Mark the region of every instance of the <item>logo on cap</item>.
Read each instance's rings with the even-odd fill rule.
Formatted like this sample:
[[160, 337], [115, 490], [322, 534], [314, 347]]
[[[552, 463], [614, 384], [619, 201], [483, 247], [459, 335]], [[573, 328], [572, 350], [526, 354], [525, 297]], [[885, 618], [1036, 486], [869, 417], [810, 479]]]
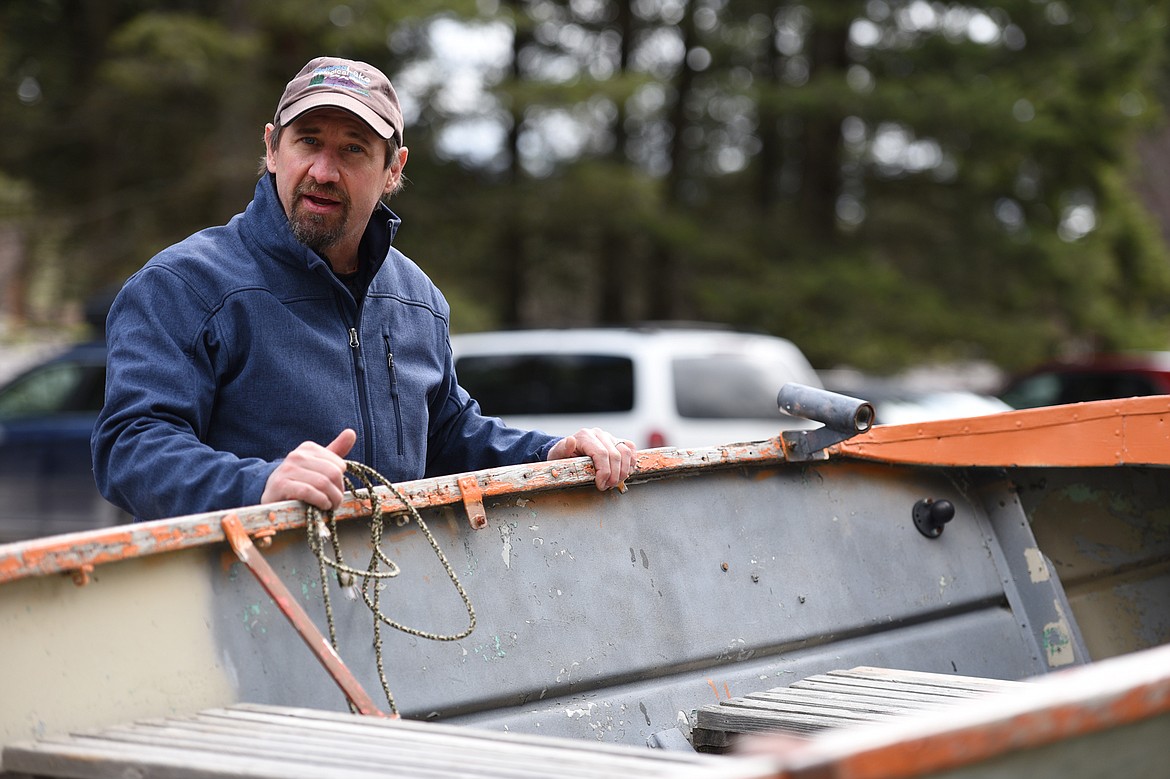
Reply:
[[309, 86], [324, 86], [349, 90], [368, 97], [370, 93], [369, 89], [370, 79], [361, 73], [345, 65], [332, 65], [317, 68], [310, 77]]

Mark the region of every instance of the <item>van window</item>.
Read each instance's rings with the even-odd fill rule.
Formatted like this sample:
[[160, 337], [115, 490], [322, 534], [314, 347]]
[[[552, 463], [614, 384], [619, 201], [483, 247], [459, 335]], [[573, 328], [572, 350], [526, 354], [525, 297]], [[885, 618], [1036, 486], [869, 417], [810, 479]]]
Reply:
[[677, 411], [681, 417], [716, 419], [750, 418], [771, 419], [783, 416], [777, 406], [777, 395], [785, 380], [766, 364], [736, 355], [714, 355], [702, 357], [675, 359], [672, 363]]
[[456, 360], [456, 370], [460, 383], [479, 403], [483, 412], [491, 416], [627, 412], [633, 409], [634, 375], [632, 359], [616, 356], [576, 354], [540, 354], [512, 355], [467, 355]]

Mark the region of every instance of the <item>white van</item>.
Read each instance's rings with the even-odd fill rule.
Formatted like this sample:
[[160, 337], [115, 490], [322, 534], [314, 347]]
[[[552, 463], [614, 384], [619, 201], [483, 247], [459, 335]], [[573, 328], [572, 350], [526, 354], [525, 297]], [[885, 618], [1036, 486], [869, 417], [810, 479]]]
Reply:
[[585, 426], [598, 427], [635, 442], [640, 449], [663, 446], [694, 447], [762, 440], [773, 437], [783, 430], [817, 426], [779, 411], [776, 394], [787, 381], [821, 388], [819, 377], [801, 351], [792, 342], [778, 337], [697, 326], [679, 327], [649, 326], [645, 327], [499, 331], [452, 335], [452, 344], [459, 383], [477, 400], [485, 414], [500, 417], [511, 425], [565, 435]]

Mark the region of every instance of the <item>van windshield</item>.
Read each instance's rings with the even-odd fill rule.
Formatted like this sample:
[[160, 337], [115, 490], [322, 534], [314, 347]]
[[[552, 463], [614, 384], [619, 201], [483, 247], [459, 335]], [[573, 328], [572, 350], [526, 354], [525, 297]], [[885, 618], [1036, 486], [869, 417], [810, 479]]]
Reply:
[[634, 373], [632, 359], [617, 356], [577, 354], [528, 354], [524, 355], [482, 355], [461, 357], [455, 361], [460, 384], [479, 402], [483, 413], [491, 416], [628, 412], [633, 409], [634, 389]]

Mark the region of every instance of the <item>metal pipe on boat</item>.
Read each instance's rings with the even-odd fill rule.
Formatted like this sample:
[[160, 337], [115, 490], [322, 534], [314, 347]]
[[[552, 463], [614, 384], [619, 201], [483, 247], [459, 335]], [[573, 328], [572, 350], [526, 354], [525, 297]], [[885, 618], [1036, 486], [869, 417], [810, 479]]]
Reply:
[[873, 424], [875, 413], [872, 404], [866, 401], [826, 390], [796, 383], [786, 383], [777, 396], [778, 407], [788, 414], [823, 423], [827, 428], [851, 434], [867, 432]]

